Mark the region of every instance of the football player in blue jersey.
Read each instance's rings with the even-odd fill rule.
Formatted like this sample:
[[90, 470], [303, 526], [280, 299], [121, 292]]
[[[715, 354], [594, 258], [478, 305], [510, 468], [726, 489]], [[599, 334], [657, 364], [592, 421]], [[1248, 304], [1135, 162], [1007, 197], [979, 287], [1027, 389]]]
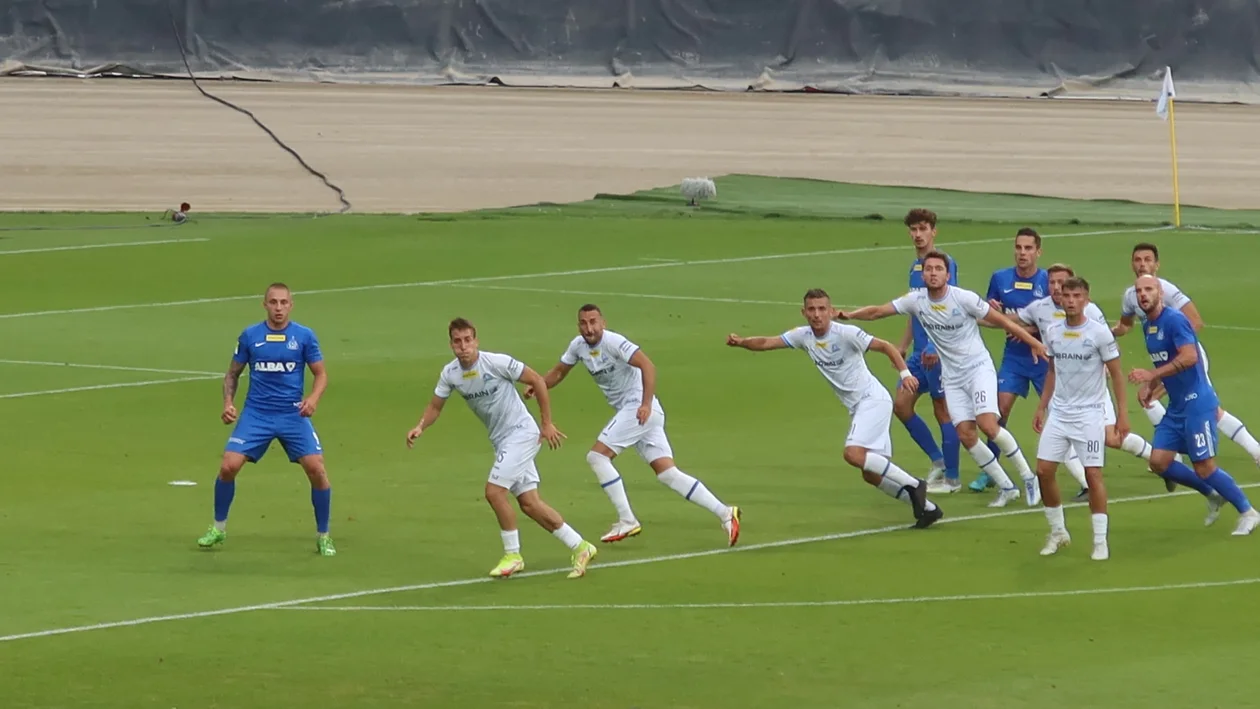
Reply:
[[[1042, 237], [1033, 228], [1025, 227], [1017, 231], [1014, 243], [1014, 266], [996, 270], [991, 276], [986, 296], [990, 306], [1015, 319], [1019, 309], [1027, 308], [1032, 302], [1050, 295], [1049, 273], [1037, 265], [1041, 250]], [[1049, 365], [1047, 360], [1033, 362], [1029, 345], [1007, 334], [998, 377], [999, 425], [1005, 428], [1017, 398], [1027, 398], [1030, 388], [1039, 396], [1042, 392]], [[1064, 465], [1081, 486], [1076, 499], [1083, 499], [1087, 493], [1084, 468], [1072, 449]], [[979, 493], [994, 484], [984, 472], [968, 486]], [[998, 447], [991, 440], [987, 445], [995, 455], [1001, 455]]]
[[[1179, 311], [1164, 304], [1161, 281], [1153, 275], [1142, 275], [1134, 282], [1138, 305], [1146, 316], [1143, 331], [1146, 347], [1154, 365], [1154, 369], [1134, 369], [1128, 377], [1133, 383], [1146, 386], [1161, 382], [1168, 395], [1167, 411], [1156, 427], [1152, 441], [1151, 470], [1165, 479], [1196, 490], [1207, 498], [1208, 512], [1205, 525], [1213, 524], [1226, 502], [1234, 506], [1240, 515], [1233, 535], [1249, 535], [1260, 523], [1260, 515], [1230, 475], [1215, 463], [1218, 441], [1217, 418], [1218, 399], [1204, 368], [1197, 336], [1188, 318]], [[1193, 471], [1174, 463], [1176, 453], [1187, 454], [1193, 465]]]
[[[198, 541], [199, 546], [209, 549], [226, 541], [226, 523], [235, 492], [235, 479], [245, 463], [260, 461], [273, 440], [279, 440], [290, 461], [300, 464], [311, 483], [311, 496], [316, 523], [316, 552], [324, 556], [335, 556], [335, 547], [329, 535], [331, 488], [325, 468], [322, 447], [311, 420], [327, 387], [327, 375], [318, 340], [313, 330], [290, 320], [293, 303], [290, 289], [284, 283], [273, 283], [266, 289], [263, 302], [267, 318], [248, 327], [239, 336], [234, 354], [224, 381], [224, 401], [221, 419], [225, 425], [236, 424], [225, 447], [214, 491], [214, 523]], [[240, 375], [248, 367], [249, 382], [243, 410], [238, 414], [235, 404]], [[309, 395], [305, 395], [305, 372], [308, 367], [315, 378]]]
[[[946, 494], [958, 491], [961, 487], [959, 468], [960, 445], [958, 435], [947, 409], [941, 378], [941, 366], [935, 349], [922, 326], [915, 317], [910, 317], [899, 348], [911, 373], [921, 383], [916, 393], [898, 387], [894, 403], [894, 412], [915, 442], [929, 458], [933, 466], [926, 477], [929, 494]], [[924, 255], [935, 250], [937, 215], [930, 210], [917, 208], [909, 211], [903, 220], [916, 251], [916, 258], [910, 267], [909, 289], [926, 289], [922, 273]], [[928, 426], [915, 412], [915, 405], [923, 392], [930, 395], [941, 433], [942, 445], [938, 447]], [[949, 256], [948, 284], [958, 286], [957, 264]]]

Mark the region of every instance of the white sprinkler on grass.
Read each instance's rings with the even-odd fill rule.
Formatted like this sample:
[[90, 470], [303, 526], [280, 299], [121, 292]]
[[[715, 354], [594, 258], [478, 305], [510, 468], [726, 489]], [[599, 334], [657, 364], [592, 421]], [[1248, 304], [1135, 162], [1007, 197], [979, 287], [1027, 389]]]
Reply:
[[702, 200], [715, 198], [717, 193], [715, 184], [713, 180], [706, 177], [699, 177], [697, 178], [686, 178], [682, 180], [680, 190], [683, 196], [687, 198], [689, 206], [698, 206], [699, 202]]

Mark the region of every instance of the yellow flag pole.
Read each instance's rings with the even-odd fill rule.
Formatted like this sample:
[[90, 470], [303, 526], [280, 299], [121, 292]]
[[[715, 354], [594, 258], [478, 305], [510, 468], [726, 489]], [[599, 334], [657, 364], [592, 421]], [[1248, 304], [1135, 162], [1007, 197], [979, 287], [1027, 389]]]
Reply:
[[1178, 228], [1181, 226], [1181, 213], [1180, 204], [1177, 147], [1175, 127], [1174, 99], [1170, 96], [1167, 101], [1169, 132], [1171, 150], [1172, 170], [1173, 194], [1174, 226]]

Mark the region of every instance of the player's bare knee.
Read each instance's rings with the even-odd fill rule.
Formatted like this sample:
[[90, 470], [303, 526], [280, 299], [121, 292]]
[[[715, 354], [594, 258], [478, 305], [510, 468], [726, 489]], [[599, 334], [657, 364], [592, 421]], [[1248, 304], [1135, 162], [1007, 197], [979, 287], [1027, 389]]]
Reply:
[[1201, 478], [1205, 478], [1209, 477], [1217, 471], [1217, 467], [1214, 460], [1210, 458], [1200, 461], [1193, 462], [1193, 468], [1196, 474]]
[[600, 455], [610, 460], [615, 459], [617, 455], [612, 449], [600, 441], [596, 441], [588, 454], [588, 462], [590, 459], [590, 455], [595, 454]]
[[649, 464], [654, 473], [658, 476], [675, 467], [676, 467], [674, 459], [667, 457], [664, 457], [653, 460]]
[[978, 443], [978, 435], [975, 423], [970, 421], [957, 424], [955, 428], [961, 445], [968, 449], [970, 449]]
[[894, 413], [899, 420], [904, 422], [912, 418], [915, 414], [915, 395], [909, 393], [903, 390], [899, 389], [894, 400]]
[[218, 477], [225, 482], [232, 482], [243, 467], [246, 462], [246, 458], [242, 454], [228, 452], [224, 455], [221, 461]]
[[933, 408], [934, 414], [938, 422], [942, 424], [950, 424], [952, 420], [949, 413], [947, 405], [944, 399], [933, 399]]
[[864, 470], [862, 470], [862, 477], [865, 482], [873, 486], [878, 487], [883, 478], [881, 475]]
[[985, 435], [991, 439], [995, 438], [999, 433], [1001, 429], [997, 416], [993, 414], [982, 414], [977, 417], [976, 425]]
[[850, 465], [859, 469], [863, 469], [866, 461], [867, 451], [859, 446], [849, 446], [844, 449], [843, 454], [844, 460]]
[[1161, 475], [1166, 472], [1173, 460], [1173, 453], [1169, 451], [1157, 451], [1153, 452], [1148, 462], [1149, 467], [1152, 472], [1157, 475]]
[[1043, 481], [1048, 480], [1054, 480], [1057, 472], [1058, 465], [1054, 462], [1037, 459], [1035, 473], [1039, 479]]
[[1107, 426], [1105, 430], [1105, 445], [1110, 448], [1117, 449], [1121, 449], [1123, 443], [1123, 439], [1118, 434], [1114, 426]]

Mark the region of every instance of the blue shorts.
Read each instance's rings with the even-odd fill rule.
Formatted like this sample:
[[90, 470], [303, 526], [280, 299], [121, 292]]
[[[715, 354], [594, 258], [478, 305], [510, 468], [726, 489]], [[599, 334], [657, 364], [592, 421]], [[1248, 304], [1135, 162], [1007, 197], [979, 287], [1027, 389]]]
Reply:
[[301, 416], [297, 412], [280, 414], [258, 413], [246, 408], [241, 414], [224, 450], [241, 453], [250, 461], [255, 463], [262, 459], [273, 440], [278, 439], [288, 455], [290, 462], [295, 462], [308, 455], [322, 454], [322, 447], [310, 418]]
[[908, 370], [919, 382], [919, 393], [927, 393], [935, 400], [944, 400], [944, 391], [941, 379], [941, 367], [938, 360], [937, 365], [929, 369], [924, 367], [922, 363], [922, 351], [912, 352], [907, 359]]
[[998, 374], [998, 392], [1013, 394], [1024, 399], [1028, 396], [1030, 384], [1039, 396], [1042, 392], [1048, 371], [1048, 362], [1044, 360], [1034, 363], [1028, 358], [1017, 358], [1004, 356]]
[[1153, 449], [1168, 450], [1187, 455], [1193, 463], [1216, 457], [1219, 439], [1216, 418], [1217, 412], [1215, 408], [1203, 411], [1177, 412], [1168, 411], [1155, 429], [1151, 444]]

